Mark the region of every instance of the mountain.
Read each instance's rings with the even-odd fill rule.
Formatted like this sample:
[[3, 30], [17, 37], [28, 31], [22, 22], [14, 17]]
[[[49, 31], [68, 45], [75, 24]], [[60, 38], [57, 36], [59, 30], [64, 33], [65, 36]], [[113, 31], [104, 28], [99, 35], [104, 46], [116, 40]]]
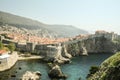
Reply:
[[77, 28], [71, 25], [50, 25], [46, 28], [48, 29], [55, 32], [63, 35], [67, 37], [68, 36], [75, 36], [81, 34], [88, 34], [88, 32], [84, 30]]
[[81, 34], [87, 34], [88, 32], [84, 30], [82, 30], [70, 25], [53, 25], [45, 24], [41, 22], [27, 18], [23, 17], [8, 13], [0, 11], [0, 25], [5, 25], [5, 24], [19, 28], [24, 28], [30, 30], [38, 30], [37, 34], [38, 32], [38, 36], [39, 34], [42, 35], [45, 33], [46, 34], [59, 37], [70, 37], [75, 36]]
[[29, 19], [30, 18], [25, 18], [20, 16], [14, 15], [9, 13], [3, 12], [0, 11], [0, 24], [8, 24], [13, 26], [20, 27], [28, 29], [35, 29], [44, 28], [45, 25], [46, 27], [46, 25], [42, 23], [35, 20]]
[[115, 54], [114, 55], [107, 59], [102, 63], [98, 69], [96, 69], [96, 72], [95, 71], [95, 68], [94, 68], [93, 72], [94, 70], [95, 73], [92, 74], [89, 74], [92, 76], [89, 76], [87, 80], [120, 80], [120, 52], [119, 52]]

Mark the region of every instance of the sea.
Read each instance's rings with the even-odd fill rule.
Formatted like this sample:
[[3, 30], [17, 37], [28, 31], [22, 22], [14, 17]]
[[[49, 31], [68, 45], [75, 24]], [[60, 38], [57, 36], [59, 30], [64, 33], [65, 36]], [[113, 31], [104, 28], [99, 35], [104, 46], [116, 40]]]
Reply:
[[[69, 77], [65, 80], [86, 80], [86, 77], [88, 73], [89, 75], [89, 70], [91, 66], [98, 66], [106, 59], [112, 55], [114, 54], [106, 54], [100, 53], [98, 54], [91, 54], [88, 56], [80, 56], [74, 57], [70, 60], [73, 61], [69, 64], [67, 64], [61, 65], [61, 69], [63, 73], [64, 73]], [[42, 73], [41, 80], [51, 80], [48, 76], [49, 68], [47, 64], [48, 63], [46, 63], [41, 60], [25, 60], [23, 61], [19, 61], [9, 70], [2, 72], [0, 72], [0, 80], [20, 80], [23, 74], [27, 71], [40, 71]]]

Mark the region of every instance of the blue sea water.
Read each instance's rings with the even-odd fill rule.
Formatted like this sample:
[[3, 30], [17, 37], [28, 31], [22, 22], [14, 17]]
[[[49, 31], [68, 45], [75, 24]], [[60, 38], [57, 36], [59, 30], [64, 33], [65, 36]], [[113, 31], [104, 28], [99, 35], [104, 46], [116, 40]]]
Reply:
[[[89, 72], [90, 66], [95, 65], [100, 65], [104, 60], [112, 55], [113, 54], [92, 54], [88, 56], [83, 56], [73, 57], [72, 59], [72, 63], [68, 64], [61, 65], [61, 68], [63, 72], [64, 73], [68, 75], [68, 78], [65, 80], [79, 80], [80, 77], [81, 79], [82, 80], [86, 80], [86, 77]], [[4, 72], [0, 72], [0, 80], [20, 80], [21, 76], [27, 71], [40, 71], [42, 73], [42, 77], [41, 80], [50, 80], [50, 77], [49, 79], [47, 72], [48, 74], [49, 69], [46, 63], [43, 62], [39, 60], [27, 60], [25, 61], [18, 61], [14, 67], [9, 70]], [[12, 74], [13, 76], [13, 74], [17, 76], [15, 77], [11, 77]], [[21, 67], [21, 70], [18, 68]]]
[[72, 63], [70, 64], [62, 65], [61, 68], [64, 73], [68, 75], [68, 76], [67, 80], [79, 80], [80, 77], [81, 79], [82, 80], [86, 80], [86, 77], [89, 72], [90, 67], [94, 65], [96, 66], [100, 65], [103, 61], [112, 55], [113, 54], [91, 54], [93, 55], [85, 56], [81, 56], [75, 57], [72, 59]]

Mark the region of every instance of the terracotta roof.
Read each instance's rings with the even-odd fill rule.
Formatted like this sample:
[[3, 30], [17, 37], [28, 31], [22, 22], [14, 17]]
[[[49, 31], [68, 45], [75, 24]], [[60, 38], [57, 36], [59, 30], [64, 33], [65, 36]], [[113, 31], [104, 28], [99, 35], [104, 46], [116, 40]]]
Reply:
[[54, 39], [46, 38], [35, 36], [29, 36], [25, 34], [17, 33], [9, 33], [7, 36], [11, 38], [15, 41], [17, 42], [22, 41], [24, 40], [25, 42], [29, 41], [30, 42], [36, 42], [42, 44], [50, 44], [54, 43], [65, 42], [69, 40], [69, 38], [62, 38]]
[[0, 50], [0, 54], [4, 54], [6, 51], [7, 50]]

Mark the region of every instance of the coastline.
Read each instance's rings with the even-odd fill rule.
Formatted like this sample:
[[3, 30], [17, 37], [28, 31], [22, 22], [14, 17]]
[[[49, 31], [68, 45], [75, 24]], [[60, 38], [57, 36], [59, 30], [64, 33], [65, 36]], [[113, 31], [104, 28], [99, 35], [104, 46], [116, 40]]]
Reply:
[[39, 59], [43, 59], [43, 57], [42, 56], [32, 55], [29, 57], [20, 56], [19, 55], [18, 60], [28, 60]]
[[5, 61], [7, 62], [1, 65], [0, 66], [0, 72], [2, 72], [10, 69], [18, 62], [16, 61], [29, 60], [42, 59], [44, 58], [42, 56], [32, 55], [30, 57], [26, 57], [18, 55], [17, 52], [12, 52], [14, 53], [10, 55], [10, 57]]
[[18, 59], [18, 55], [17, 52], [13, 52], [10, 56], [11, 57], [7, 58], [3, 61], [0, 62], [2, 62], [0, 66], [0, 72], [3, 71], [5, 71], [11, 69], [16, 63]]

